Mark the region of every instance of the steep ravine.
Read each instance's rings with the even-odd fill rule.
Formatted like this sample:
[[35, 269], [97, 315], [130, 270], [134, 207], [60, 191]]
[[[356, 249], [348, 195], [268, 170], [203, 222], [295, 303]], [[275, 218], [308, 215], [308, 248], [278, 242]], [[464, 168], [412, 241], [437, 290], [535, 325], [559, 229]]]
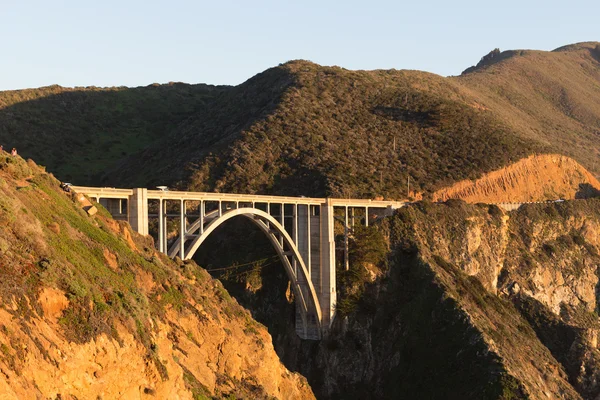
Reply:
[[285, 286], [269, 289], [265, 284], [253, 297], [247, 292], [244, 303], [253, 309], [260, 298], [269, 298], [271, 313], [261, 308], [258, 313], [273, 335], [275, 348], [286, 366], [305, 375], [319, 399], [358, 398], [466, 398], [489, 399], [533, 398], [594, 399], [600, 394], [600, 354], [596, 348], [599, 325], [597, 293], [600, 239], [600, 200], [590, 199], [547, 204], [531, 204], [509, 214], [494, 206], [472, 205], [455, 200], [442, 204], [422, 202], [403, 209], [377, 227], [384, 235], [389, 251], [386, 263], [353, 265], [353, 271], [367, 269], [373, 273], [363, 275], [364, 290], [354, 309], [347, 311], [347, 319], [338, 314], [331, 337], [321, 342], [303, 342], [293, 335], [293, 326], [269, 325], [269, 321], [287, 314], [292, 322], [293, 310], [284, 298]]

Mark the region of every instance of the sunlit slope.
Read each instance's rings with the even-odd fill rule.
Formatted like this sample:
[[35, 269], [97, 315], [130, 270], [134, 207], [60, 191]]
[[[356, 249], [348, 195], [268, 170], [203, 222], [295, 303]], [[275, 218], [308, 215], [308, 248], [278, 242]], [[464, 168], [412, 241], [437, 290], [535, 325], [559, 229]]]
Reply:
[[600, 42], [588, 42], [562, 47], [551, 52], [537, 51], [515, 51], [502, 53], [498, 62], [479, 68], [472, 72], [450, 79], [471, 91], [472, 95], [478, 98], [480, 104], [508, 125], [521, 136], [549, 145], [558, 152], [572, 157], [597, 174], [600, 170], [597, 160], [600, 150]]
[[198, 190], [207, 190], [363, 197], [405, 198], [408, 194], [407, 181], [410, 175], [411, 191], [427, 191], [498, 168], [541, 149], [535, 142], [521, 138], [491, 113], [476, 107], [474, 98], [467, 96], [453, 81], [431, 74], [414, 71], [350, 71], [336, 67], [324, 67], [305, 61], [293, 61], [266, 71], [219, 97], [211, 107], [187, 121], [158, 147], [163, 150], [150, 150], [131, 158], [121, 170], [128, 170], [136, 165], [156, 166], [156, 183], [178, 178], [183, 186]]
[[567, 157], [554, 154], [527, 157], [526, 158], [499, 170], [484, 174], [482, 178], [474, 181], [466, 180], [434, 192], [433, 201], [444, 201], [450, 199], [461, 199], [471, 203], [501, 203], [532, 202], [561, 199], [566, 200], [594, 197], [600, 195], [600, 182], [588, 171], [575, 161]]
[[103, 208], [93, 217], [82, 210], [76, 196], [61, 190], [58, 181], [32, 162], [0, 153], [0, 364], [0, 391], [2, 399], [47, 398], [145, 398], [147, 394], [160, 398], [312, 398], [312, 392], [302, 377], [285, 369], [275, 353], [268, 332], [231, 298], [221, 284], [193, 262], [177, 263], [155, 251], [152, 239], [133, 233], [127, 223], [114, 221]]

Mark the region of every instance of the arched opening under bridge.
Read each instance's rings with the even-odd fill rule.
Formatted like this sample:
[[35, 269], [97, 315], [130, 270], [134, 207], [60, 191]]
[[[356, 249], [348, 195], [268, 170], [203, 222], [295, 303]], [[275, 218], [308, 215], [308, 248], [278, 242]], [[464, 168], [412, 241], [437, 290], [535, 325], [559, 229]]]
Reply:
[[[301, 338], [310, 339], [320, 339], [322, 316], [318, 297], [303, 259], [298, 248], [286, 230], [277, 219], [260, 209], [247, 207], [224, 211], [221, 215], [208, 213], [202, 220], [198, 219], [189, 225], [184, 245], [185, 259], [192, 259], [211, 235], [215, 234], [220, 226], [237, 217], [243, 217], [257, 227], [266, 237], [276, 252], [290, 282], [290, 286], [293, 291], [296, 304], [296, 332]], [[171, 245], [168, 254], [172, 257], [179, 255], [181, 247], [180, 238]]]

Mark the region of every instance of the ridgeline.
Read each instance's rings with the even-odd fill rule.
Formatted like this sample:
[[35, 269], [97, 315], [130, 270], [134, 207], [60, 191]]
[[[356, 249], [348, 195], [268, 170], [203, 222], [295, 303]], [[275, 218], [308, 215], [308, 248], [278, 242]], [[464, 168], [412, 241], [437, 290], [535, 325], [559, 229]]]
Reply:
[[[235, 87], [175, 84], [131, 89], [65, 89], [57, 87], [0, 93], [0, 141], [34, 158], [65, 179], [81, 184], [128, 186], [174, 185], [188, 189], [317, 196], [404, 198], [432, 192], [461, 180], [473, 179], [535, 153], [557, 153], [570, 156], [594, 173], [600, 171], [595, 161], [600, 150], [596, 138], [600, 130], [600, 44], [582, 43], [551, 51], [511, 51], [498, 54], [459, 77], [445, 78], [424, 72], [391, 70], [351, 71], [336, 67], [323, 67], [307, 61], [291, 61], [268, 70]], [[411, 194], [406, 184], [410, 175]]]

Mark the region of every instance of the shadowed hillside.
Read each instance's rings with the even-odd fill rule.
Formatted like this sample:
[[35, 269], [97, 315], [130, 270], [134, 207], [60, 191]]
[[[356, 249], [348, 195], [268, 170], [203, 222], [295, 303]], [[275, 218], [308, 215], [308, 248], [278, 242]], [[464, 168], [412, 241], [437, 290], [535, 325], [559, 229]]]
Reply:
[[98, 176], [115, 167], [115, 163], [124, 157], [145, 148], [154, 143], [182, 121], [204, 107], [206, 103], [227, 87], [174, 83], [166, 85], [154, 85], [137, 88], [66, 88], [55, 86], [24, 90], [0, 92], [0, 142], [7, 150], [15, 146], [21, 154], [36, 159], [65, 181], [73, 180], [89, 184], [99, 184]]

